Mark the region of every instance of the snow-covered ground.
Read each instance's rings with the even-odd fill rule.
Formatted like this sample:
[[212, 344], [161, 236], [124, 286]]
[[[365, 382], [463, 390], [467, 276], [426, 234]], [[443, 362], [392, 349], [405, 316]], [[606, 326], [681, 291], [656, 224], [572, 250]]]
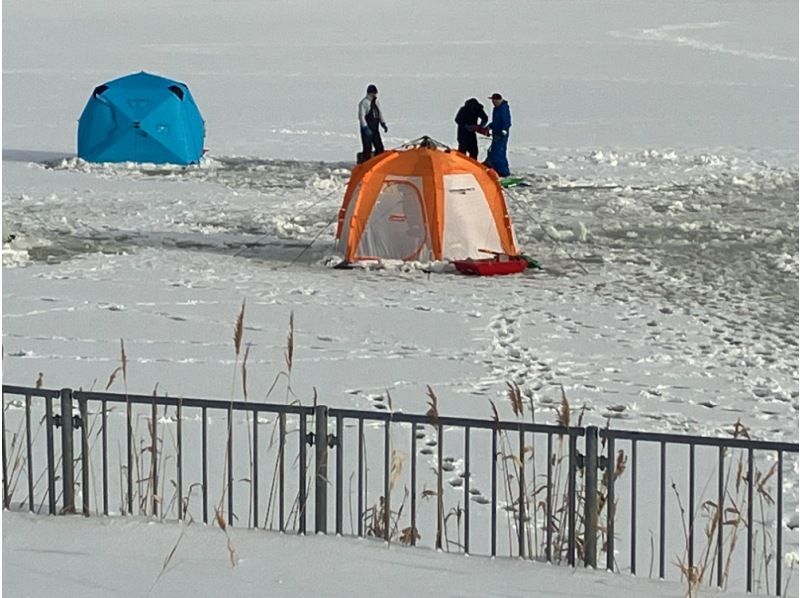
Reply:
[[[236, 1], [45, 4], [10, 0], [3, 5], [3, 382], [32, 386], [41, 373], [45, 387], [103, 388], [119, 363], [120, 339], [124, 340], [130, 392], [230, 398], [236, 360], [230, 335], [244, 300], [250, 398], [263, 399], [283, 364], [290, 314], [294, 316], [295, 356], [291, 385], [298, 399], [309, 404], [315, 391], [323, 404], [383, 410], [390, 391], [394, 410], [425, 412], [427, 384], [436, 391], [444, 414], [489, 418], [492, 399], [507, 418], [506, 382], [516, 382], [537, 407], [537, 421], [552, 421], [563, 389], [574, 408], [587, 406], [587, 422], [637, 429], [723, 435], [740, 419], [756, 438], [796, 441], [798, 436], [798, 3], [622, 0], [602, 3], [546, 1], [372, 3], [372, 11], [351, 0], [329, 3]], [[545, 268], [517, 276], [481, 280], [458, 276], [445, 266], [387, 264], [385, 268], [341, 271], [325, 267], [333, 251], [333, 225], [358, 146], [354, 107], [371, 81], [379, 86], [393, 146], [424, 134], [452, 143], [455, 111], [466, 98], [499, 91], [509, 98], [514, 122], [509, 153], [513, 172], [525, 175], [531, 185], [510, 190], [507, 198], [520, 245]], [[207, 122], [209, 156], [197, 168], [86, 164], [74, 158], [77, 118], [95, 85], [143, 69], [187, 82]], [[32, 542], [49, 543], [48, 535], [109, 533], [109, 543], [128, 534], [153, 534], [166, 544], [178, 529], [136, 531], [138, 525], [40, 522], [13, 515], [3, 543], [6, 562], [26, 561], [25, 530], [33, 526]], [[419, 559], [456, 574], [461, 566], [431, 553], [400, 557], [368, 547], [373, 562], [393, 561], [420, 570]], [[511, 576], [508, 593], [528, 586], [529, 567], [480, 560], [485, 575]], [[786, 467], [787, 505], [797, 511], [797, 461]], [[473, 583], [448, 574], [450, 594], [472, 593]], [[205, 540], [191, 533], [200, 560], [184, 566], [187, 580], [202, 562]], [[565, 573], [583, 584], [606, 584], [610, 577]], [[555, 575], [569, 595], [583, 595], [550, 568], [535, 575]], [[14, 589], [24, 595], [37, 581], [25, 576]], [[630, 595], [659, 590], [630, 581]], [[148, 561], [157, 576], [163, 550]], [[88, 592], [89, 579], [74, 583]]]
[[[219, 591], [231, 596], [387, 596], [410, 595], [437, 598], [442, 596], [527, 597], [579, 596], [585, 598], [654, 596], [660, 598], [683, 596], [685, 589], [679, 584], [580, 569], [573, 570], [510, 559], [494, 559], [434, 553], [428, 550], [386, 545], [382, 542], [317, 536], [308, 538], [249, 530], [235, 530], [228, 539], [221, 531], [200, 525], [156, 524], [142, 520], [84, 520], [72, 517], [44, 519], [15, 513], [3, 513], [4, 560], [3, 591], [8, 597], [33, 595], [99, 597], [188, 596], [187, 589], [200, 588], [212, 595]], [[746, 596], [742, 593], [706, 590], [702, 596]], [[231, 548], [239, 561], [236, 568], [230, 567]]]

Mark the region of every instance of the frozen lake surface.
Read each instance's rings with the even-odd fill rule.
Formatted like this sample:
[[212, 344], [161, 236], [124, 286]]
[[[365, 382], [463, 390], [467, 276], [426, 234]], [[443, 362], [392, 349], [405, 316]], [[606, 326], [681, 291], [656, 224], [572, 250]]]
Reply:
[[[445, 415], [489, 418], [492, 401], [509, 420], [508, 383], [517, 384], [538, 422], [553, 422], [563, 393], [585, 422], [617, 428], [728, 436], [738, 420], [758, 439], [798, 441], [798, 4], [793, 1], [741, 2], [620, 0], [598, 3], [533, 0], [412, 2], [411, 6], [380, 0], [371, 12], [352, 0], [323, 4], [298, 0], [187, 3], [177, 0], [120, 5], [90, 0], [79, 5], [8, 1], [3, 6], [3, 383], [103, 390], [118, 367], [124, 342], [129, 392], [230, 399], [243, 396], [231, 334], [244, 301], [249, 400], [300, 401], [380, 411], [426, 412], [430, 385]], [[334, 225], [357, 148], [356, 105], [368, 83], [377, 83], [390, 128], [386, 145], [395, 146], [425, 134], [453, 144], [455, 111], [467, 99], [502, 92], [512, 107], [510, 164], [529, 184], [509, 190], [506, 198], [521, 248], [544, 267], [518, 276], [478, 279], [459, 276], [446, 264], [393, 264], [343, 271], [332, 269]], [[142, 69], [186, 82], [206, 119], [208, 154], [199, 166], [91, 165], [74, 158], [77, 119], [95, 85]], [[23, 594], [42, 590], [41, 573], [22, 568], [30, 553], [68, 545], [42, 571], [91, 564], [112, 572], [137, 561], [136, 579], [153, 582], [178, 530], [123, 522], [42, 521], [12, 514], [3, 536], [4, 560], [23, 573], [9, 587]], [[187, 589], [210, 567], [225, 569], [204, 590], [246, 594], [255, 583], [277, 594], [311, 591], [295, 574], [263, 579], [253, 560], [287, 554], [331, 554], [326, 540], [295, 546], [265, 534], [238, 538], [242, 568], [227, 569], [224, 546], [192, 527], [183, 546], [185, 559], [156, 586], [164, 593]], [[432, 594], [481, 591], [455, 563], [431, 552], [379, 551], [355, 543], [341, 550], [387, 579], [386, 561], [422, 575], [434, 564], [446, 573], [426, 580]], [[678, 587], [541, 568], [569, 595], [675, 594]], [[797, 464], [785, 461], [786, 550], [797, 560]], [[497, 592], [530, 591], [530, 571], [507, 562], [480, 562], [481, 579], [500, 573], [509, 583]], [[99, 574], [73, 580], [75, 592], [117, 592], [117, 580]], [[290, 317], [294, 321], [292, 394], [274, 380], [284, 371]], [[125, 565], [110, 555], [125, 540], [140, 537], [143, 542], [127, 542]], [[153, 541], [157, 558], [134, 549]], [[109, 390], [123, 392], [123, 380], [117, 375]], [[354, 584], [344, 573], [333, 583]]]

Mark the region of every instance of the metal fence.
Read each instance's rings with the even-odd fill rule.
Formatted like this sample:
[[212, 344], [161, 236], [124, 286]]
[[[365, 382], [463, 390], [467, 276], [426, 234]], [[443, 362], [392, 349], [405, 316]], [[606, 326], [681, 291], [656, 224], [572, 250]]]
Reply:
[[373, 537], [442, 550], [597, 566], [599, 553], [607, 569], [643, 575], [642, 559], [650, 554], [649, 576], [680, 579], [694, 585], [744, 586], [747, 591], [780, 594], [792, 570], [782, 557], [786, 548], [797, 550], [796, 526], [788, 542], [784, 535], [784, 473], [797, 463], [798, 444], [636, 432], [518, 421], [485, 420], [442, 416], [433, 409], [424, 415], [309, 406], [45, 389], [3, 385], [3, 508], [90, 515], [142, 515], [164, 519], [192, 519], [223, 526], [243, 526], [304, 533], [312, 516], [314, 532]]

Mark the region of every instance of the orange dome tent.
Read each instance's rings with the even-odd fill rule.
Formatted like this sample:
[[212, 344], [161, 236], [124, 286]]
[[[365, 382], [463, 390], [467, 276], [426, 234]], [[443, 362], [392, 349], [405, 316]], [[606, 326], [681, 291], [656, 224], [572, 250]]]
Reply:
[[387, 151], [354, 168], [339, 212], [337, 234], [338, 246], [346, 262], [370, 259], [433, 260], [477, 258], [486, 257], [484, 250], [512, 255], [519, 254], [499, 179], [494, 171], [464, 155], [424, 137], [402, 148]]

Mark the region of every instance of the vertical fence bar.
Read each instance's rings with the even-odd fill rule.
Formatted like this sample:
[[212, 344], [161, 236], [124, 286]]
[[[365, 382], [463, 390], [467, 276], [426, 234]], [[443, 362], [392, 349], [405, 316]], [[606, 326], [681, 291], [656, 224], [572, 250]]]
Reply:
[[340, 536], [343, 532], [343, 495], [344, 443], [343, 420], [342, 416], [338, 415], [336, 417], [336, 512], [336, 534]]
[[518, 554], [519, 558], [525, 558], [525, 543], [524, 545], [526, 527], [525, 522], [525, 487], [524, 470], [524, 430], [520, 426], [518, 440], [518, 455], [519, 459], [518, 470], [518, 497], [519, 501], [518, 510]]
[[694, 512], [695, 490], [695, 446], [692, 442], [689, 446], [689, 481], [688, 514], [688, 562], [690, 569], [694, 567]]
[[575, 567], [576, 528], [576, 437], [572, 434], [568, 434], [568, 441], [568, 524], [568, 565]]
[[279, 445], [279, 528], [281, 532], [285, 532], [285, 456], [286, 434], [286, 416], [285, 412], [281, 412], [279, 418], [279, 434], [280, 438]]
[[606, 473], [608, 477], [606, 505], [607, 526], [606, 559], [606, 570], [614, 571], [615, 539], [616, 501], [615, 494], [616, 454], [615, 439], [612, 435], [607, 438], [607, 451], [608, 459], [606, 469]]
[[782, 530], [783, 526], [783, 451], [778, 450], [777, 453], [777, 476], [776, 507], [777, 511], [776, 524], [776, 552], [777, 556], [776, 561], [776, 582], [775, 591], [778, 596], [781, 592], [782, 570], [783, 560], [780, 555], [784, 554], [782, 550], [783, 536]]
[[357, 530], [359, 538], [363, 536], [364, 502], [364, 449], [363, 419], [359, 417], [358, 422], [358, 496], [357, 498], [358, 522]]
[[[596, 568], [597, 564], [597, 531], [598, 527], [597, 492], [598, 448], [598, 428], [594, 426], [587, 426], [585, 434], [584, 489], [584, 566]], [[613, 458], [609, 450], [608, 457], [608, 462], [612, 462]], [[610, 464], [606, 471], [610, 473]]]
[[553, 472], [552, 447], [552, 433], [547, 432], [547, 469], [546, 500], [546, 558], [547, 562], [552, 562], [552, 538], [553, 524], [552, 515], [552, 476]]
[[227, 427], [228, 431], [227, 440], [227, 485], [228, 507], [228, 524], [233, 526], [234, 518], [234, 508], [233, 483], [234, 479], [233, 470], [233, 416], [232, 405], [229, 405], [227, 413]]
[[[31, 424], [31, 396], [29, 392], [25, 396], [26, 439], [27, 459], [27, 472], [28, 494], [29, 511], [34, 512], [34, 495], [33, 472], [33, 458], [32, 447]], [[7, 497], [7, 489], [5, 485], [7, 481], [5, 468], [3, 472], [4, 478], [4, 490]], [[3, 434], [5, 435], [5, 416], [3, 422]], [[3, 466], [6, 467], [5, 454], [4, 456]], [[5, 451], [5, 436], [3, 442]], [[9, 505], [4, 503], [7, 509]]]
[[155, 396], [153, 396], [151, 411], [151, 469], [152, 491], [152, 515], [157, 518], [158, 516], [158, 506], [160, 498], [158, 492], [158, 445], [157, 422], [157, 406]]
[[497, 464], [498, 452], [497, 448], [498, 432], [498, 428], [492, 428], [492, 439], [491, 482], [492, 486], [491, 503], [491, 556], [496, 557], [497, 525]]
[[53, 435], [53, 418], [52, 397], [48, 395], [45, 400], [46, 418], [47, 457], [48, 493], [48, 502], [49, 512], [52, 516], [56, 514], [55, 474], [54, 440]]
[[259, 450], [258, 433], [258, 423], [259, 412], [254, 408], [253, 415], [252, 444], [252, 452], [253, 456], [251, 480], [252, 500], [252, 519], [254, 528], [258, 528], [259, 500], [258, 490], [259, 480], [259, 473], [258, 454]]
[[633, 439], [631, 443], [631, 505], [630, 528], [630, 541], [631, 547], [630, 552], [631, 574], [636, 575], [636, 524], [637, 494], [637, 440]]
[[465, 516], [464, 539], [464, 553], [469, 554], [470, 518], [470, 427], [465, 425], [464, 432], [465, 436], [464, 453], [465, 466], [464, 475], [464, 508]]
[[201, 416], [202, 422], [202, 434], [202, 489], [203, 511], [203, 520], [204, 524], [208, 524], [208, 480], [207, 457], [207, 409], [204, 405], [201, 410], [203, 415]]
[[315, 427], [315, 533], [327, 533], [327, 496], [328, 474], [327, 418], [328, 408], [323, 405], [318, 405], [314, 409]]
[[718, 458], [718, 477], [717, 482], [718, 486], [717, 491], [718, 496], [717, 509], [717, 586], [722, 588], [723, 584], [723, 532], [724, 510], [724, 461], [725, 451], [724, 447], [719, 447]]
[[417, 459], [417, 423], [413, 421], [411, 431], [412, 436], [411, 441], [411, 497], [410, 501], [411, 511], [411, 526], [412, 530], [411, 541], [411, 546], [416, 546], [417, 527], [416, 526], [416, 479], [417, 469], [416, 465]]
[[299, 528], [298, 533], [302, 535], [306, 534], [306, 503], [307, 499], [306, 492], [306, 485], [307, 455], [306, 449], [307, 437], [307, 424], [305, 411], [299, 417], [300, 434], [299, 435], [299, 452], [300, 456], [299, 479], [299, 502], [298, 506], [299, 512]]
[[72, 393], [71, 389], [65, 388], [60, 391], [62, 431], [62, 461], [63, 513], [75, 513], [74, 490], [74, 453], [72, 420], [73, 416]]
[[127, 427], [126, 438], [127, 464], [127, 506], [128, 516], [133, 515], [133, 432], [132, 409], [132, 405], [128, 399], [126, 407], [126, 423]]
[[666, 443], [660, 440], [660, 500], [659, 523], [659, 579], [665, 579], [666, 537]]
[[78, 402], [81, 421], [81, 465], [82, 471], [81, 482], [82, 504], [82, 512], [85, 517], [90, 517], [90, 467], [88, 417], [87, 398], [80, 398]]
[[107, 427], [107, 402], [104, 398], [101, 403], [101, 414], [102, 432], [101, 436], [102, 452], [102, 474], [103, 496], [103, 515], [109, 516], [109, 501], [108, 497], [109, 493], [108, 482], [108, 451], [107, 444], [108, 440]]
[[748, 502], [747, 509], [748, 518], [747, 529], [747, 562], [746, 585], [746, 591], [751, 594], [753, 587], [753, 500], [754, 476], [753, 447], [747, 448], [748, 464], [747, 491]]
[[443, 547], [442, 543], [444, 532], [444, 507], [443, 484], [443, 427], [439, 422], [437, 425], [437, 520], [436, 543], [436, 549], [440, 551]]
[[182, 431], [182, 400], [179, 399], [176, 410], [176, 415], [177, 419], [176, 426], [177, 444], [176, 465], [177, 487], [177, 509], [178, 519], [182, 520], [184, 515], [183, 490], [183, 477], [182, 458], [183, 454]]
[[390, 431], [391, 413], [388, 420], [386, 420], [384, 428], [384, 510], [383, 512], [384, 540], [389, 542], [390, 538], [391, 491], [390, 484], [391, 441], [390, 438]]
[[[2, 464], [3, 486], [3, 509], [9, 509], [10, 505], [9, 484], [7, 469], [7, 457], [8, 459], [7, 451], [6, 428], [6, 414], [5, 405], [3, 405], [2, 414]], [[30, 460], [29, 462], [29, 470], [30, 468]]]

